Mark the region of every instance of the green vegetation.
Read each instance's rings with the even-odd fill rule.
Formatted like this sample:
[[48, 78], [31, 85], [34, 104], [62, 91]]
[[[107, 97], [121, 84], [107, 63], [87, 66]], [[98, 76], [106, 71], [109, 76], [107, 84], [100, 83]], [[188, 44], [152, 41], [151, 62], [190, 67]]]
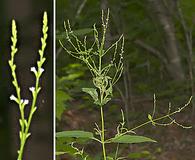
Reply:
[[[189, 100], [185, 105], [179, 108], [175, 109], [169, 103], [168, 111], [159, 116], [156, 116], [156, 98], [155, 94], [153, 99], [154, 105], [152, 114], [148, 114], [148, 121], [130, 129], [126, 124], [125, 117], [122, 109], [121, 111], [122, 121], [117, 126], [114, 137], [106, 137], [106, 131], [109, 131], [105, 125], [106, 123], [105, 110], [110, 107], [109, 104], [113, 98], [113, 89], [123, 74], [124, 66], [123, 58], [124, 52], [124, 47], [125, 39], [123, 35], [119, 36], [119, 39], [112, 43], [108, 44], [106, 40], [108, 31], [109, 17], [109, 11], [108, 9], [106, 18], [103, 9], [102, 12], [102, 32], [99, 31], [94, 23], [92, 31], [93, 41], [88, 41], [89, 37], [84, 36], [83, 40], [78, 39], [83, 36], [79, 34], [80, 30], [75, 31], [71, 29], [70, 21], [64, 22], [65, 34], [60, 36], [60, 44], [67, 53], [73, 57], [81, 61], [86, 65], [91, 76], [91, 80], [90, 87], [84, 88], [82, 86], [82, 91], [90, 95], [93, 100], [93, 102], [97, 107], [100, 113], [100, 126], [96, 122], [95, 125], [94, 132], [83, 131], [79, 130], [65, 131], [58, 132], [56, 135], [57, 141], [57, 158], [66, 153], [84, 160], [92, 159], [96, 156], [87, 154], [84, 149], [79, 149], [81, 146], [76, 147], [75, 143], [83, 144], [87, 144], [89, 140], [99, 143], [102, 149], [100, 157], [96, 159], [111, 160], [117, 160], [131, 158], [142, 158], [139, 154], [133, 153], [135, 154], [124, 155], [119, 152], [121, 144], [132, 144], [148, 142], [157, 142], [149, 137], [135, 135], [140, 128], [148, 124], [152, 124], [154, 126], [166, 126], [174, 124], [183, 128], [191, 128], [191, 126], [186, 126], [178, 123], [174, 117], [174, 115], [181, 112], [191, 103], [192, 97]], [[64, 99], [60, 98], [61, 102], [56, 102], [62, 105], [66, 101], [72, 99], [67, 96]], [[68, 77], [74, 77], [73, 80], [84, 74], [75, 74], [72, 72]], [[110, 153], [106, 146], [111, 145], [115, 146], [116, 143], [116, 149], [112, 149]], [[146, 156], [151, 156], [149, 152], [142, 152], [141, 155]], [[68, 42], [65, 46], [62, 41], [63, 37]], [[63, 77], [60, 81], [68, 81], [67, 77]], [[63, 92], [61, 87], [57, 87], [58, 91]], [[88, 29], [88, 33], [91, 33], [91, 29]], [[60, 117], [57, 113], [57, 118], [60, 119]], [[69, 85], [63, 84], [67, 87]]]

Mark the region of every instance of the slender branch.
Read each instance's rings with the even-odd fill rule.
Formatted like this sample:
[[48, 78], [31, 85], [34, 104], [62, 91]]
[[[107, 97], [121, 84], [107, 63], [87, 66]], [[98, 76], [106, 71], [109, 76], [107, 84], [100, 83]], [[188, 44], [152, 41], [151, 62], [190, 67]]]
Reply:
[[76, 13], [76, 17], [77, 19], [83, 10], [87, 2], [87, 0], [83, 0], [83, 1], [80, 5]]
[[[190, 79], [191, 91], [192, 97], [193, 95], [194, 97], [195, 93], [194, 86], [195, 88], [194, 81], [194, 72], [193, 67], [194, 69], [193, 60], [193, 55], [192, 44], [193, 46], [192, 37], [192, 32], [188, 27], [184, 18], [180, 4], [180, 1], [177, 1], [177, 6], [178, 16], [180, 21], [183, 28], [184, 34], [186, 40], [186, 44], [188, 51], [188, 59], [189, 75]], [[193, 99], [192, 101], [192, 117], [193, 117], [195, 109], [195, 103]]]
[[[170, 116], [177, 114], [175, 113], [179, 113], [183, 110], [191, 103], [192, 97], [190, 97], [189, 101], [182, 107], [177, 109], [177, 110], [167, 114], [158, 118], [153, 119], [145, 122], [146, 123], [143, 123], [129, 130], [118, 135], [117, 134], [117, 138], [120, 137], [129, 133], [131, 133], [140, 128], [146, 125], [152, 123], [150, 124], [155, 124], [153, 123], [163, 119], [168, 118], [172, 117]], [[105, 141], [105, 143], [111, 143], [112, 139], [116, 138], [116, 137], [112, 138], [111, 138]], [[190, 128], [192, 127], [187, 127]]]
[[140, 46], [142, 48], [154, 55], [154, 56], [158, 58], [162, 61], [165, 66], [168, 64], [168, 63], [165, 57], [161, 55], [163, 54], [158, 50], [154, 48], [140, 40], [139, 41], [138, 39], [134, 41], [135, 44]]
[[19, 121], [21, 129], [19, 133], [20, 143], [17, 160], [21, 160], [23, 159], [23, 155], [26, 142], [28, 138], [31, 134], [29, 131], [33, 115], [36, 110], [37, 107], [35, 106], [36, 104], [38, 94], [41, 89], [41, 87], [39, 87], [39, 81], [42, 74], [44, 70], [42, 66], [46, 59], [44, 56], [44, 52], [46, 47], [46, 42], [48, 35], [47, 36], [48, 26], [47, 14], [48, 13], [44, 12], [43, 21], [43, 26], [42, 30], [43, 36], [41, 39], [41, 49], [39, 50], [39, 54], [40, 58], [37, 62], [37, 70], [35, 67], [31, 67], [31, 71], [35, 74], [36, 82], [35, 87], [30, 87], [29, 89], [32, 93], [32, 102], [29, 114], [27, 118], [25, 120], [24, 114], [26, 105], [30, 102], [26, 99], [21, 99], [20, 88], [18, 84], [17, 78], [15, 70], [16, 70], [16, 64], [14, 64], [14, 57], [17, 51], [16, 45], [17, 41], [17, 33], [16, 24], [14, 20], [12, 22], [12, 34], [11, 41], [12, 39], [11, 54], [11, 60], [10, 58], [9, 63], [12, 73], [13, 80], [12, 82], [16, 90], [17, 96], [16, 98], [14, 95], [10, 95], [10, 99], [14, 101], [18, 104], [21, 116], [21, 118]]
[[101, 133], [102, 131], [101, 138], [101, 142], [102, 146], [103, 156], [104, 160], [108, 159], [106, 158], [106, 154], [105, 141], [105, 132], [104, 119], [104, 115], [103, 108], [101, 105], [101, 117], [102, 129]]

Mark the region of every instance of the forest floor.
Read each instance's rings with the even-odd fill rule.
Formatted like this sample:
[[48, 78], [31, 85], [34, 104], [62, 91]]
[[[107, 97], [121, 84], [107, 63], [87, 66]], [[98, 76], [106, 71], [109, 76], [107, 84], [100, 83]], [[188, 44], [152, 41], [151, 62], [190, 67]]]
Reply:
[[[141, 135], [149, 137], [156, 140], [159, 143], [151, 144], [142, 144], [136, 145], [136, 144], [129, 146], [125, 145], [122, 149], [122, 153], [139, 152], [145, 151], [149, 152], [151, 156], [155, 160], [195, 160], [195, 127], [191, 129], [184, 129], [175, 125], [165, 126], [167, 127], [157, 126], [152, 126], [150, 124], [136, 131], [137, 135]], [[74, 108], [70, 110], [65, 111], [63, 117], [62, 115], [62, 120], [58, 126], [61, 130], [70, 130], [75, 129], [79, 130], [93, 131], [94, 125], [96, 123], [100, 124], [99, 113], [97, 108], [89, 109], [89, 106], [84, 108], [78, 109]], [[147, 115], [152, 112], [152, 101], [141, 101], [135, 103], [133, 111], [129, 111], [129, 123], [130, 128], [139, 124], [143, 122], [147, 121]], [[107, 137], [113, 136], [116, 132], [116, 128], [120, 120], [120, 109], [113, 105], [113, 107], [106, 107], [105, 109], [106, 129], [107, 127], [106, 134]], [[192, 122], [190, 122], [190, 107], [183, 113], [181, 113], [175, 117], [180, 122], [187, 124], [192, 125]], [[96, 155], [101, 153], [101, 149], [99, 145], [91, 143], [93, 144], [89, 144], [85, 147], [88, 153], [92, 155]], [[142, 158], [136, 160], [152, 160], [152, 158]], [[108, 145], [107, 149], [110, 151], [114, 148]], [[163, 103], [158, 106], [164, 106]], [[62, 159], [67, 160], [67, 158]]]

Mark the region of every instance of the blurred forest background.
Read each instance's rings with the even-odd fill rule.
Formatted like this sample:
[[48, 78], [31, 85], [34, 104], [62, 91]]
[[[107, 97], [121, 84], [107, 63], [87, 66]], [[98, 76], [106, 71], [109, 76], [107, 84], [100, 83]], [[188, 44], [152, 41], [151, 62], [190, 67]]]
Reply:
[[22, 89], [22, 96], [25, 98], [30, 98], [31, 96], [29, 89], [34, 83], [34, 76], [30, 71], [30, 67], [34, 66], [38, 57], [38, 50], [41, 44], [40, 39], [42, 35], [42, 19], [44, 10], [48, 12], [49, 24], [49, 34], [48, 45], [45, 53], [47, 60], [46, 64], [44, 65], [45, 71], [41, 81], [42, 89], [41, 94], [38, 99], [38, 108], [37, 112], [33, 118], [32, 125], [30, 131], [32, 134], [28, 141], [24, 159], [32, 160], [36, 159], [37, 160], [52, 159], [53, 145], [52, 141], [53, 137], [53, 111], [52, 99], [53, 97], [52, 85], [53, 69], [53, 60], [52, 55], [53, 51], [52, 46], [52, 35], [53, 31], [52, 27], [53, 21], [53, 0], [44, 0], [40, 1], [36, 0], [1, 0], [0, 11], [1, 9], [0, 22], [0, 51], [1, 55], [0, 62], [0, 95], [1, 99], [0, 108], [0, 159], [8, 160], [12, 160], [16, 159], [18, 146], [19, 126], [19, 110], [17, 105], [13, 102], [9, 100], [10, 94], [15, 94], [15, 90], [12, 85], [10, 69], [8, 66], [8, 59], [10, 58], [11, 30], [11, 21], [14, 17], [17, 23], [18, 35], [18, 42], [17, 46], [19, 51], [16, 56], [16, 60], [19, 83]]
[[[166, 113], [168, 109], [168, 103], [171, 102], [174, 109], [182, 106], [188, 101], [190, 96], [195, 96], [194, 78], [195, 60], [194, 49], [195, 51], [195, 34], [194, 30], [195, 20], [195, 0], [99, 0], [57, 0], [57, 12], [56, 16], [57, 20], [57, 47], [56, 51], [57, 71], [56, 87], [57, 103], [56, 115], [57, 121], [57, 131], [76, 129], [93, 131], [94, 123], [99, 121], [99, 115], [98, 108], [94, 107], [88, 96], [81, 91], [81, 88], [90, 86], [90, 74], [84, 64], [68, 55], [61, 47], [58, 40], [63, 41], [66, 47], [65, 31], [64, 33], [63, 22], [69, 18], [73, 30], [77, 30], [78, 35], [92, 37], [92, 27], [94, 23], [101, 30], [101, 11], [110, 8], [109, 32], [107, 34], [107, 45], [116, 40], [122, 34], [124, 34], [125, 40], [125, 46], [124, 61], [125, 65], [124, 72], [120, 80], [114, 89], [114, 99], [105, 107], [107, 135], [112, 134], [120, 120], [120, 109], [122, 108], [126, 114], [127, 126], [131, 127], [146, 121], [148, 113], [151, 113], [153, 108], [153, 95], [156, 94], [157, 100], [157, 114]], [[138, 131], [139, 135], [147, 135], [158, 141], [158, 144], [135, 145], [122, 147], [120, 153], [131, 153], [136, 152], [133, 157], [128, 159], [146, 159], [150, 160], [154, 159], [161, 160], [192, 160], [195, 156], [195, 129], [183, 129], [173, 125], [166, 127], [155, 127], [150, 125]], [[175, 117], [180, 123], [195, 125], [195, 104], [193, 100], [189, 107], [184, 113], [180, 114]], [[99, 146], [91, 143], [85, 146], [85, 150], [91, 155], [98, 158], [101, 154], [101, 150]], [[61, 159], [68, 158], [62, 156]]]

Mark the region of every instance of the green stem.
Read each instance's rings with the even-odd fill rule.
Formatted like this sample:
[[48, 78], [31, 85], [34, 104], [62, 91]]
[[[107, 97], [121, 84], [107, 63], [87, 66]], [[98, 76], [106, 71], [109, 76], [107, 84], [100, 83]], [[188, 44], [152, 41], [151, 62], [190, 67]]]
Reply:
[[23, 134], [22, 141], [21, 139], [20, 149], [19, 151], [17, 160], [22, 160], [23, 157], [24, 147], [26, 143], [28, 137], [29, 137], [28, 135], [30, 126], [34, 112], [37, 98], [38, 93], [38, 89], [39, 77], [36, 78], [35, 94], [35, 98], [34, 96], [33, 101], [31, 107], [30, 113], [28, 118], [27, 125], [25, 129], [25, 132]]
[[17, 160], [22, 160], [23, 155], [24, 147], [26, 140], [26, 138], [23, 138], [22, 142], [21, 140], [20, 150], [19, 151]]
[[179, 113], [188, 105], [191, 100], [190, 98], [190, 101], [186, 104], [185, 105], [185, 106], [171, 113], [166, 115], [152, 120], [153, 121], [150, 120], [142, 124], [137, 126], [138, 127], [135, 127], [128, 131], [133, 131], [146, 125], [150, 123], [158, 121], [169, 117], [177, 113]]
[[117, 160], [119, 148], [119, 144], [118, 142], [115, 154], [115, 160]]
[[101, 140], [102, 146], [103, 156], [104, 160], [106, 160], [106, 154], [105, 141], [105, 132], [104, 119], [103, 107], [101, 105], [101, 119], [102, 129]]
[[[138, 129], [148, 124], [158, 121], [163, 119], [168, 118], [173, 115], [177, 113], [179, 113], [189, 105], [192, 99], [192, 97], [190, 97], [189, 101], [182, 107], [177, 110], [173, 112], [158, 118], [152, 119], [152, 121], [150, 120], [135, 127], [127, 131], [122, 133], [119, 135], [117, 136], [120, 137], [127, 134], [128, 133], [134, 132], [133, 131]], [[105, 143], [110, 143], [111, 142], [113, 138], [111, 138], [107, 140], [106, 139]]]
[[[101, 68], [102, 64], [102, 57], [103, 56], [99, 55], [99, 74], [101, 74], [101, 73], [102, 68], [101, 70], [102, 66]], [[99, 51], [101, 52], [103, 51]], [[101, 53], [101, 54], [102, 54], [103, 53]]]

